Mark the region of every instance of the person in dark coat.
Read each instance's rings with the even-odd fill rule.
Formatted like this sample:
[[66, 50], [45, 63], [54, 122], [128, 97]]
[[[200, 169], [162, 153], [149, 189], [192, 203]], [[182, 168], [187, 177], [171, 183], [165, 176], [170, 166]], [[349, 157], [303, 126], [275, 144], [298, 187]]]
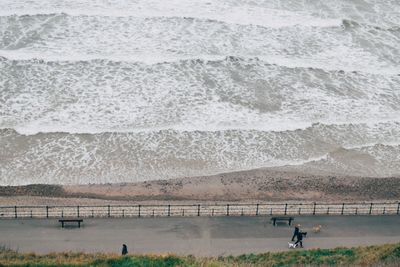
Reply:
[[295, 228], [291, 241], [294, 241], [295, 237], [297, 237], [298, 233], [299, 235], [300, 229], [299, 230], [300, 225], [298, 223], [297, 225], [296, 223]]
[[128, 252], [126, 244], [123, 244], [122, 247], [122, 255], [124, 255], [128, 254]]
[[295, 242], [295, 246], [296, 245], [300, 244], [300, 247], [303, 248], [303, 242], [302, 244], [303, 236], [304, 238], [307, 234], [307, 232], [300, 232], [300, 230], [297, 236], [297, 241]]

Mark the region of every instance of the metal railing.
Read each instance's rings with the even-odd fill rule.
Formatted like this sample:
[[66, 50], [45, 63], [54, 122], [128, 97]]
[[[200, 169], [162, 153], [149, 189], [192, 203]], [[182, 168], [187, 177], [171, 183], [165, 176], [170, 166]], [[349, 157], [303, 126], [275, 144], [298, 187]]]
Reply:
[[399, 215], [400, 209], [400, 202], [351, 203], [317, 203], [282, 203], [220, 204], [193, 204], [189, 205], [179, 204], [151, 205], [114, 205], [90, 206], [0, 206], [0, 218], [52, 218], [75, 217], [89, 218], [126, 217], [144, 217], [211, 216], [260, 216], [283, 215]]

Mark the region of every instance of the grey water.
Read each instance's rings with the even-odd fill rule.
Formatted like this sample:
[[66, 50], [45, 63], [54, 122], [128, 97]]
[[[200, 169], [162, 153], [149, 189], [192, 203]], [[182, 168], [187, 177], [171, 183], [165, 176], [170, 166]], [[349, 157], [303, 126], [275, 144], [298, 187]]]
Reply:
[[400, 175], [400, 1], [316, 1], [176, 0], [100, 1], [2, 0], [0, 4], [0, 185], [16, 185], [38, 183], [77, 184], [127, 182], [205, 175], [264, 167], [289, 166], [312, 166], [316, 170], [347, 175], [378, 176]]

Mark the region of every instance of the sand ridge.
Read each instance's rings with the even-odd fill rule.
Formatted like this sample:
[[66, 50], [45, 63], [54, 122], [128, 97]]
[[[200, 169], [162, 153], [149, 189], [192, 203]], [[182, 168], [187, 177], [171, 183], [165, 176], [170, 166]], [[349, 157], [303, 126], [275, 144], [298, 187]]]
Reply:
[[184, 178], [168, 180], [159, 180], [136, 183], [112, 184], [66, 185], [35, 185], [12, 187], [0, 187], [0, 205], [15, 205], [12, 203], [27, 204], [36, 203], [40, 204], [53, 203], [57, 199], [56, 203], [88, 204], [115, 203], [150, 202], [168, 201], [173, 202], [228, 202], [233, 201], [237, 202], [278, 201], [323, 201], [327, 202], [350, 201], [400, 200], [400, 177], [379, 178], [325, 175], [313, 175], [304, 173], [266, 169], [253, 170], [227, 173], [210, 176]]

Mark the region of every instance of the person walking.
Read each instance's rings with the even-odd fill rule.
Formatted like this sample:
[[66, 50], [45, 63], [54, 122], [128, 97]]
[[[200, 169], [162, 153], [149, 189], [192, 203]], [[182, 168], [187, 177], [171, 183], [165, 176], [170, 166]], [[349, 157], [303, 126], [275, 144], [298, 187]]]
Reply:
[[293, 235], [291, 241], [294, 241], [295, 237], [297, 237], [297, 235], [298, 235], [300, 231], [299, 226], [300, 228], [300, 224], [296, 224], [295, 227]]
[[124, 255], [128, 254], [128, 252], [126, 244], [123, 244], [122, 247], [122, 255]]
[[294, 244], [296, 247], [299, 243], [300, 245], [300, 247], [303, 248], [303, 242], [302, 244], [303, 237], [308, 233], [306, 233], [299, 231], [297, 235], [297, 240]]

